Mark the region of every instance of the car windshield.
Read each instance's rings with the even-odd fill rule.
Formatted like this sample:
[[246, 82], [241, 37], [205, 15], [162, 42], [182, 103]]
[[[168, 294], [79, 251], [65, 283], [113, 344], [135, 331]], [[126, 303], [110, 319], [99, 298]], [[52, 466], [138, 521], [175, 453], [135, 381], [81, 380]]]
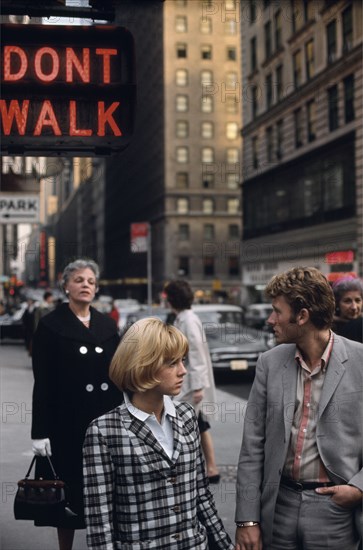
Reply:
[[207, 327], [208, 329], [208, 324], [242, 324], [242, 314], [238, 311], [209, 311], [201, 312], [195, 311], [200, 318], [203, 324], [205, 331]]

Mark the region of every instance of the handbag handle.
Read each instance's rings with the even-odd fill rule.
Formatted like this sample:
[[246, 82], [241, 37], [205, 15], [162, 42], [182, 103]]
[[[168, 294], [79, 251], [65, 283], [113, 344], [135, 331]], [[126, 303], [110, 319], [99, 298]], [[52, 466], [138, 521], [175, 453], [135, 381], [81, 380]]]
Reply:
[[[55, 480], [58, 480], [59, 478], [56, 473], [49, 455], [47, 453], [46, 456], [47, 458], [52, 471], [53, 476]], [[38, 457], [37, 455], [34, 455], [27, 473], [25, 477], [26, 480], [28, 478], [30, 474], [32, 469], [35, 462]]]

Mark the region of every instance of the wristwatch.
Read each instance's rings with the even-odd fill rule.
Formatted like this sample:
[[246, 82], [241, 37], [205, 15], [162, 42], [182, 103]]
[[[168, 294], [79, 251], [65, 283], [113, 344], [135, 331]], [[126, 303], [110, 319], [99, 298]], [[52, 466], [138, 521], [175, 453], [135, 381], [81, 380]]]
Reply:
[[259, 522], [253, 521], [246, 521], [244, 522], [236, 522], [236, 527], [239, 528], [251, 527], [254, 526], [259, 525]]

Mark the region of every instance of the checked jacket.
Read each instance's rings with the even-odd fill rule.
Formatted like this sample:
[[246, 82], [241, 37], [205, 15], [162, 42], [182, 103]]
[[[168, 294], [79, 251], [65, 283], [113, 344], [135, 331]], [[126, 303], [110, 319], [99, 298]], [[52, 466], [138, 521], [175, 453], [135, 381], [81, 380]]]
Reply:
[[170, 459], [147, 426], [129, 413], [124, 403], [91, 423], [87, 432], [84, 445], [84, 483], [85, 515], [87, 527], [87, 541], [89, 548], [107, 550], [141, 550], [145, 549], [172, 550], [204, 550], [208, 549], [207, 534], [218, 549], [233, 550], [233, 546], [218, 516], [212, 495], [209, 490], [201, 452], [197, 422], [193, 408], [187, 403], [174, 402], [176, 410], [176, 417], [171, 417], [174, 439], [174, 452]]

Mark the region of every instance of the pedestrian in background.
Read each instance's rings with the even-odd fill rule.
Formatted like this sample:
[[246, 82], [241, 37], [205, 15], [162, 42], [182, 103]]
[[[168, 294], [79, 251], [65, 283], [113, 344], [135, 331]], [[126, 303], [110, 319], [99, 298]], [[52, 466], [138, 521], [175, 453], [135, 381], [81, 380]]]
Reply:
[[[67, 265], [62, 275], [62, 286], [69, 301], [63, 304], [47, 315], [41, 318], [33, 339], [33, 361], [34, 381], [32, 426], [33, 452], [38, 455], [52, 454], [52, 461], [59, 477], [67, 483], [70, 514], [57, 524], [60, 550], [71, 550], [73, 542], [74, 530], [85, 528], [83, 502], [82, 446], [86, 430], [91, 420], [119, 404], [122, 397], [120, 393], [110, 380], [108, 374], [109, 364], [119, 342], [119, 338], [114, 321], [90, 306], [98, 287], [99, 269], [96, 263], [91, 260], [79, 259]], [[37, 461], [37, 474], [49, 479], [47, 459]]]
[[245, 415], [243, 438], [237, 473], [236, 541], [241, 550], [280, 550], [284, 549], [325, 550], [357, 550], [361, 535], [363, 475], [362, 464], [362, 426], [363, 345], [338, 336], [331, 331], [335, 305], [333, 292], [327, 280], [317, 269], [309, 267], [297, 267], [272, 278], [266, 288], [266, 294], [272, 301], [273, 311], [267, 321], [274, 331], [278, 346], [260, 355]]
[[353, 340], [363, 343], [363, 319], [362, 315], [363, 295], [363, 284], [360, 279], [352, 277], [344, 277], [334, 282], [332, 286], [334, 294], [336, 306], [333, 327], [334, 332]]
[[161, 550], [208, 550], [207, 535], [217, 549], [233, 550], [233, 546], [218, 516], [212, 495], [209, 490], [200, 447], [197, 421], [194, 410], [189, 404], [173, 401], [171, 397], [178, 398], [186, 371], [182, 360], [188, 350], [188, 343], [184, 335], [173, 326], [151, 317], [140, 320], [132, 325], [121, 340], [110, 367], [110, 377], [124, 395], [123, 404], [92, 422], [87, 432], [84, 445], [85, 511], [88, 547], [94, 550], [157, 548]]
[[216, 462], [213, 442], [210, 432], [210, 425], [202, 413], [203, 403], [215, 403], [215, 387], [213, 370], [207, 341], [201, 320], [191, 309], [194, 297], [192, 290], [188, 282], [184, 280], [175, 280], [168, 283], [165, 289], [167, 299], [176, 315], [174, 325], [188, 338], [189, 350], [186, 362], [187, 374], [182, 390], [179, 396], [179, 401], [186, 401], [193, 405], [197, 414], [203, 452], [205, 457], [208, 477], [211, 483], [219, 483], [220, 477]]
[[54, 299], [53, 295], [51, 291], [45, 291], [43, 295], [43, 297], [42, 301], [39, 306], [35, 308], [34, 313], [34, 331], [35, 331], [41, 318], [46, 315], [51, 311], [54, 309]]
[[116, 306], [114, 301], [112, 301], [111, 308], [110, 312], [108, 314], [111, 319], [113, 319], [116, 324], [116, 325], [118, 329], [118, 326], [120, 315], [118, 310]]

